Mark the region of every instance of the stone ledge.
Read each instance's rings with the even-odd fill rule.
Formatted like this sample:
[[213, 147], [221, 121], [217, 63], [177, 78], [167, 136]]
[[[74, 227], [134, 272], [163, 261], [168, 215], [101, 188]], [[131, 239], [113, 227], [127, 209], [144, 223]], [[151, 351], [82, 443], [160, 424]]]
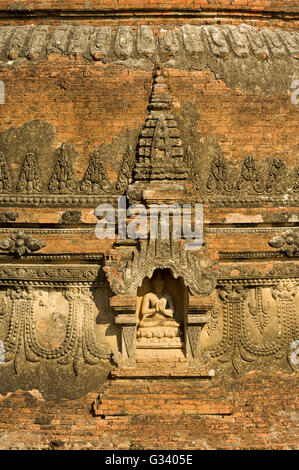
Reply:
[[127, 367], [116, 369], [110, 372], [111, 379], [123, 379], [140, 378], [149, 379], [153, 378], [157, 379], [172, 378], [210, 378], [214, 376], [214, 371], [211, 370], [209, 371], [205, 369], [198, 370], [194, 368], [187, 367], [186, 365], [182, 366], [172, 367], [167, 363], [164, 367], [161, 363], [157, 366], [146, 367], [145, 365], [137, 367]]
[[[194, 408], [189, 407], [191, 406], [185, 407], [182, 403], [179, 408], [178, 405], [174, 410], [172, 406], [168, 409], [163, 406], [163, 414], [180, 415], [198, 414], [207, 415], [231, 415], [233, 412], [233, 405], [226, 404], [217, 402], [213, 403], [204, 402], [194, 404]], [[111, 405], [108, 412], [112, 414], [107, 415], [107, 410], [103, 408], [97, 408], [95, 405], [94, 410], [95, 416], [104, 416], [104, 419], [111, 419], [117, 417], [132, 415], [136, 414], [141, 415], [149, 414], [152, 415], [161, 415], [161, 409], [150, 409], [150, 410], [139, 407], [132, 408], [129, 412], [125, 410], [120, 411], [115, 408], [115, 414], [113, 414], [113, 409]]]

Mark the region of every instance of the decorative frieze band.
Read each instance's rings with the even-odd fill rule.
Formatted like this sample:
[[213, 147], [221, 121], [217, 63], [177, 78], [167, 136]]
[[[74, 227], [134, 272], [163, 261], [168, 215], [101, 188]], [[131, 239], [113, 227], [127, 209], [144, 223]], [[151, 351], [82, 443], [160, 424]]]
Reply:
[[220, 26], [211, 25], [207, 26], [183, 25], [172, 30], [162, 29], [155, 31], [152, 27], [145, 25], [135, 28], [123, 25], [116, 29], [109, 26], [92, 26], [88, 25], [78, 26], [64, 24], [56, 27], [45, 25], [8, 26], [0, 28], [0, 57], [4, 63], [37, 60], [46, 57], [52, 53], [67, 55], [73, 57], [80, 55], [89, 60], [122, 61], [134, 65], [134, 60], [142, 66], [142, 60], [150, 59], [154, 56], [162, 60], [176, 59], [180, 60], [184, 56], [190, 56], [200, 61], [201, 57], [210, 54], [220, 60], [230, 56], [243, 60], [251, 56], [255, 57], [260, 60], [283, 59], [289, 57], [298, 58], [298, 33], [266, 28], [261, 30], [244, 24], [237, 26], [228, 25]]
[[66, 284], [72, 282], [80, 282], [92, 284], [93, 283], [100, 284], [104, 282], [104, 278], [101, 267], [98, 265], [87, 264], [89, 265], [58, 265], [54, 266], [48, 265], [24, 265], [7, 264], [3, 265], [0, 265], [0, 285], [4, 285], [21, 282], [31, 283], [35, 285], [39, 283], [47, 282], [62, 283]]
[[[131, 150], [124, 153], [122, 162], [116, 182], [110, 182], [106, 176], [106, 165], [99, 157], [95, 159], [94, 154], [91, 154], [88, 166], [81, 182], [75, 179], [73, 172], [73, 157], [65, 157], [64, 165], [68, 167], [68, 176], [64, 174], [64, 169], [59, 170], [59, 163], [61, 159], [62, 145], [58, 159], [53, 168], [52, 174], [49, 181], [43, 182], [36, 178], [36, 166], [26, 168], [26, 179], [23, 174], [26, 161], [29, 154], [26, 155], [17, 181], [13, 182], [10, 175], [8, 185], [6, 176], [11, 174], [10, 165], [1, 151], [0, 154], [0, 204], [14, 206], [22, 205], [36, 207], [40, 206], [83, 207], [95, 207], [101, 203], [108, 203], [116, 206], [118, 196], [126, 191], [133, 176], [134, 158]], [[243, 167], [248, 157], [244, 157], [243, 164], [233, 168], [228, 159], [222, 158], [220, 164], [218, 156], [212, 161], [210, 172], [206, 178], [203, 177], [201, 156], [193, 152], [193, 156], [188, 165], [189, 176], [185, 169], [184, 177], [193, 183], [194, 197], [200, 202], [221, 206], [238, 206], [242, 207], [268, 205], [296, 206], [299, 202], [298, 181], [298, 167], [288, 165], [281, 159], [282, 165], [274, 172], [268, 167], [269, 174], [261, 172], [265, 176], [261, 176], [259, 190], [255, 191], [254, 178], [244, 177]], [[68, 211], [59, 223], [80, 223], [80, 216], [79, 211]], [[16, 213], [8, 212], [6, 216], [0, 221], [8, 222], [16, 219]], [[165, 181], [172, 180], [172, 175], [164, 168], [161, 178]], [[267, 163], [267, 159], [263, 159], [258, 165], [261, 170], [272, 164]], [[182, 159], [182, 168], [189, 161], [187, 156], [186, 161]], [[144, 172], [144, 183], [148, 181]], [[140, 197], [137, 187], [137, 199]]]
[[81, 365], [86, 364], [95, 365], [101, 360], [110, 360], [113, 355], [113, 350], [109, 347], [97, 344], [92, 298], [92, 290], [88, 287], [69, 287], [60, 294], [67, 306], [67, 310], [60, 314], [65, 324], [65, 336], [62, 342], [54, 348], [45, 347], [40, 341], [37, 332], [37, 322], [36, 301], [40, 307], [44, 306], [43, 297], [43, 292], [29, 287], [14, 287], [7, 290], [10, 308], [7, 307], [1, 316], [6, 316], [10, 309], [10, 317], [8, 329], [5, 339], [0, 345], [0, 351], [5, 363], [13, 363], [16, 374], [20, 372], [22, 360], [25, 355], [27, 361], [35, 363], [43, 359], [50, 360], [55, 360], [61, 365], [72, 364], [74, 372], [78, 376]]

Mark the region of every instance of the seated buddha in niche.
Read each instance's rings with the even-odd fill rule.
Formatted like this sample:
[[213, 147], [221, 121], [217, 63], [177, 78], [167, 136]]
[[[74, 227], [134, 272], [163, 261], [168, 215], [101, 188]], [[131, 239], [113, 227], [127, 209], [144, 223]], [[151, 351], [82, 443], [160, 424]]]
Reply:
[[175, 313], [175, 307], [174, 300], [171, 294], [166, 291], [165, 286], [166, 283], [159, 271], [158, 273], [151, 282], [151, 291], [143, 296], [141, 304], [140, 314], [140, 318], [137, 335], [139, 339], [142, 338], [174, 338], [180, 336], [180, 324], [174, 319]]

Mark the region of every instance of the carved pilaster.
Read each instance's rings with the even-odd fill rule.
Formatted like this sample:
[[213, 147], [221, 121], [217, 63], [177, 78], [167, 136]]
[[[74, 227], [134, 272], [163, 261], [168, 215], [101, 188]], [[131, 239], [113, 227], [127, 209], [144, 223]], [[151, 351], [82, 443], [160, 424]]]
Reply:
[[213, 307], [214, 303], [214, 299], [207, 297], [199, 297], [189, 295], [189, 302], [187, 311], [186, 334], [186, 350], [188, 361], [192, 363], [203, 363], [203, 359], [201, 354], [200, 339], [200, 334], [203, 327], [206, 324], [210, 321], [211, 317], [210, 313]]
[[136, 362], [136, 326], [137, 322], [136, 313], [136, 296], [117, 295], [110, 299], [110, 305], [116, 314], [115, 323], [119, 325], [121, 329], [121, 354], [120, 365], [134, 365]]
[[287, 354], [287, 359], [291, 368], [295, 370], [298, 366], [297, 360], [294, 362], [293, 345], [298, 339], [298, 332], [295, 300], [297, 293], [298, 285], [298, 280], [292, 279], [284, 279], [272, 288], [272, 295], [278, 304], [278, 317], [279, 329], [282, 329], [284, 333], [284, 339], [288, 351]]

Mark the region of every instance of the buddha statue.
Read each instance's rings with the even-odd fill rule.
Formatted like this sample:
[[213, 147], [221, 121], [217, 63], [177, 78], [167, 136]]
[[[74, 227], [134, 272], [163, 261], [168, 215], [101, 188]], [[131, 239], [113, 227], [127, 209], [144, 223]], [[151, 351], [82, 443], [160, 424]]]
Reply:
[[158, 273], [151, 282], [151, 291], [143, 296], [140, 311], [140, 319], [137, 334], [138, 338], [174, 338], [180, 336], [180, 324], [174, 319], [175, 311], [175, 307], [173, 297], [169, 293], [165, 291], [165, 282], [159, 271]]

